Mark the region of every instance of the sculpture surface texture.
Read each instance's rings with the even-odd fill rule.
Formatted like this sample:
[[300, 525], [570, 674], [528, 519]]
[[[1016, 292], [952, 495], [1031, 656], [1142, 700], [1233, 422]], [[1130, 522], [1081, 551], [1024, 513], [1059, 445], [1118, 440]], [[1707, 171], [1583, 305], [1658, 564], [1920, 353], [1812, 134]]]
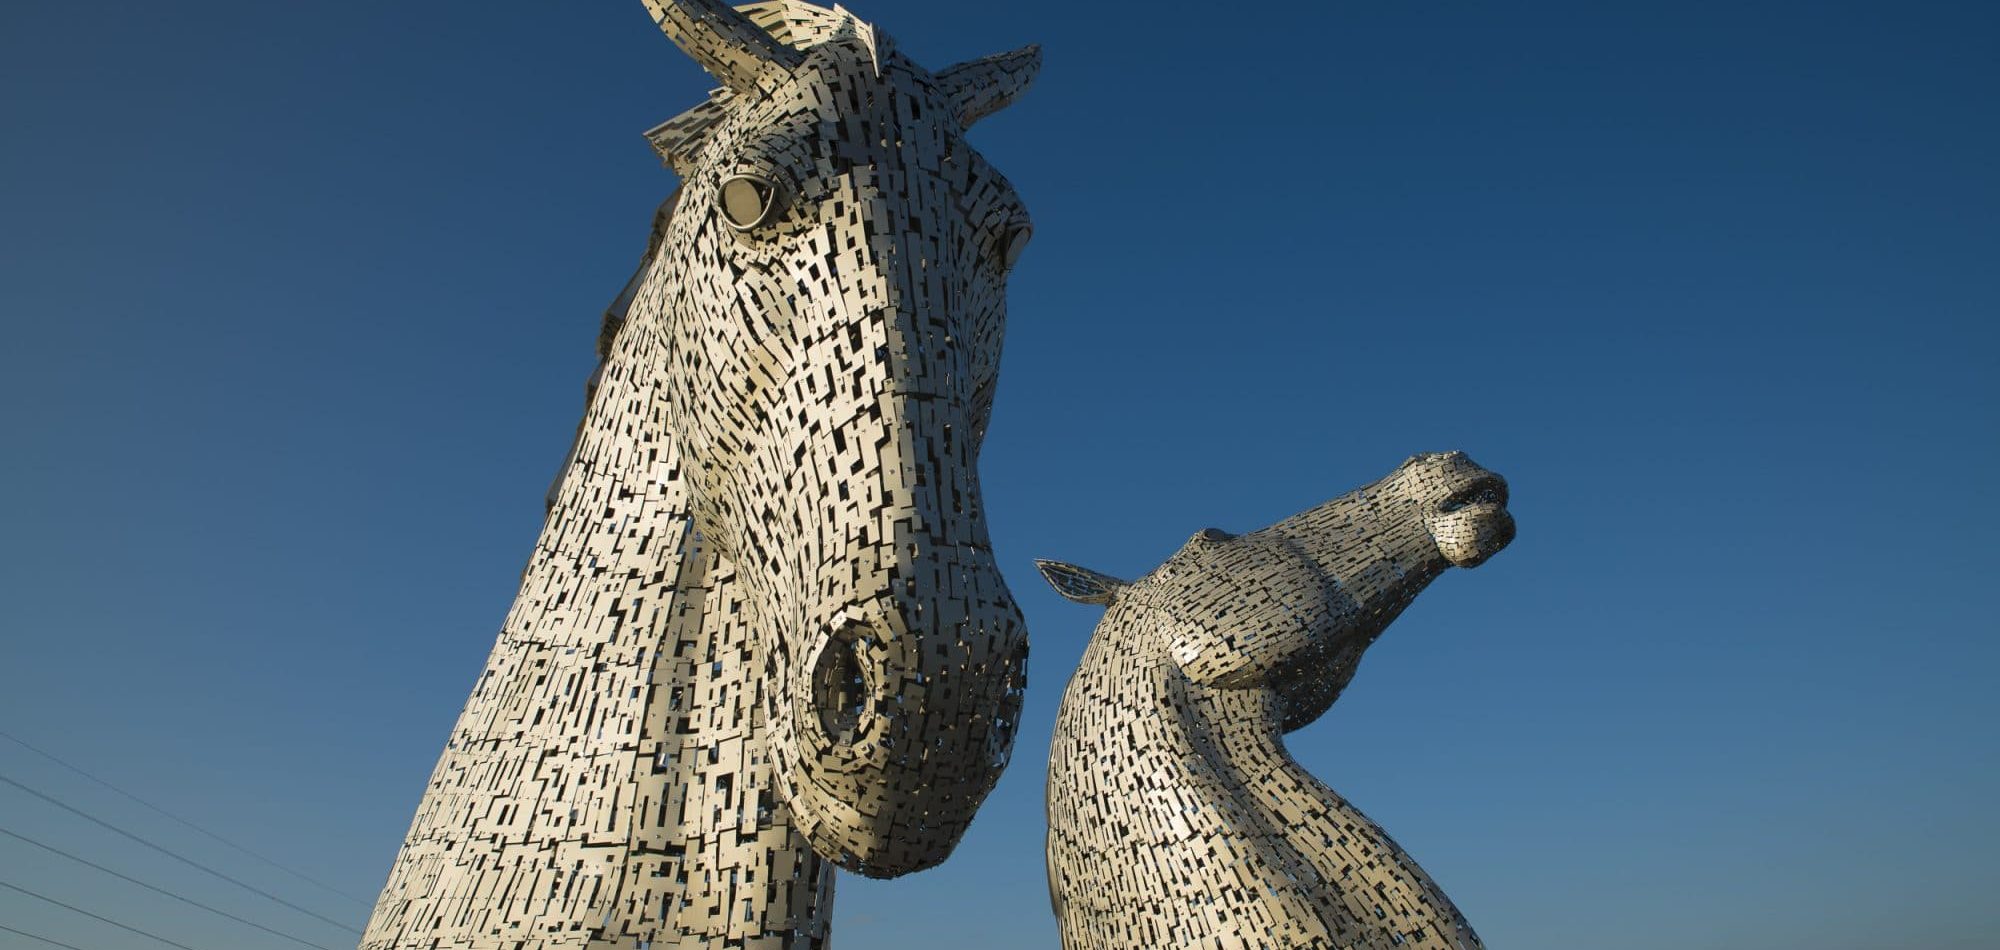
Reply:
[[928, 73], [847, 11], [782, 1], [735, 9], [705, 0], [645, 0], [660, 29], [723, 85], [705, 103], [647, 133], [683, 184], [661, 210], [640, 269], [606, 315], [585, 413], [512, 608], [429, 783], [361, 944], [365, 948], [727, 947], [812, 948], [826, 943], [835, 867], [886, 878], [935, 865], [950, 854], [1009, 758], [1024, 685], [1026, 630], [991, 555], [976, 467], [1000, 361], [1006, 275], [1029, 232], [1015, 189], [964, 141], [964, 129], [1020, 95], [1040, 64], [1034, 47]]
[[1480, 940], [1437, 886], [1382, 829], [1290, 758], [1281, 735], [1318, 719], [1351, 680], [1362, 653], [1425, 587], [1450, 566], [1475, 567], [1510, 542], [1514, 533], [1503, 480], [1456, 453], [1416, 455], [1383, 480], [1258, 531], [1235, 537], [1210, 528], [1197, 534], [1159, 568], [1131, 584], [1060, 562], [1038, 561], [1045, 577], [1069, 600], [1109, 605], [1062, 700], [1052, 746], [1048, 793], [1048, 874], [1065, 948], [1479, 948]]

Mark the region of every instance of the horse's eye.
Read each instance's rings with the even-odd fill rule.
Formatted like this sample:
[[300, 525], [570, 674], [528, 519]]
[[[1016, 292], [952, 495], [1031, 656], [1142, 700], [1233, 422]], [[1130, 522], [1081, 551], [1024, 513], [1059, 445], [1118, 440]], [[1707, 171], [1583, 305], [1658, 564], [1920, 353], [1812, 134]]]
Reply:
[[1026, 225], [1017, 225], [1008, 229], [1003, 235], [1000, 244], [1000, 262], [1003, 268], [1008, 269], [1012, 268], [1027, 245], [1032, 235], [1032, 228]]
[[751, 175], [736, 175], [723, 180], [720, 190], [720, 209], [728, 225], [740, 231], [747, 231], [767, 224], [775, 218], [779, 203], [779, 190], [770, 180]]

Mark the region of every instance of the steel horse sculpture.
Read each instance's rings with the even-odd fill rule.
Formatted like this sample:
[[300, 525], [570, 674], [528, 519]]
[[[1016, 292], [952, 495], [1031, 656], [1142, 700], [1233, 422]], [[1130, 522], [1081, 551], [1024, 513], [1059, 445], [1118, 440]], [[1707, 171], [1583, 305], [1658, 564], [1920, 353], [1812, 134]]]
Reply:
[[1155, 571], [1131, 584], [1060, 562], [1038, 561], [1045, 577], [1069, 600], [1110, 605], [1061, 701], [1051, 753], [1047, 858], [1051, 897], [1066, 950], [1177, 948], [1324, 948], [1328, 950], [1473, 950], [1482, 944], [1452, 903], [1378, 825], [1300, 767], [1285, 750], [1281, 735], [1319, 719], [1352, 678], [1362, 653], [1426, 586], [1450, 566], [1475, 567], [1513, 540], [1504, 482], [1460, 453], [1417, 455], [1379, 482], [1242, 537], [1204, 530]]
[[928, 73], [847, 11], [781, 1], [733, 9], [710, 0], [644, 0], [663, 32], [723, 85], [703, 104], [647, 134], [684, 183], [660, 213], [641, 269], [607, 315], [585, 413], [512, 609], [431, 779], [361, 944], [363, 948], [820, 947], [826, 943], [835, 867], [883, 878], [927, 868], [947, 858], [1008, 761], [1023, 692], [1027, 632], [990, 552], [976, 467], [1000, 361], [1006, 277], [1030, 230], [1013, 187], [964, 141], [964, 129], [1020, 95], [1040, 64], [1034, 47]]

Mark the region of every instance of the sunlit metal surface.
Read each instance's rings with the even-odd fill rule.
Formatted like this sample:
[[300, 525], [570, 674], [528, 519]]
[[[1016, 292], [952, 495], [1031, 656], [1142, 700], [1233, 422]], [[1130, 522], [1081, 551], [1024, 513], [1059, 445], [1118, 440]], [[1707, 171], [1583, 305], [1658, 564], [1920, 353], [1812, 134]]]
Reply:
[[964, 141], [963, 129], [1024, 91], [1040, 63], [1033, 47], [928, 73], [847, 12], [786, 1], [734, 9], [706, 0], [645, 0], [664, 32], [724, 85], [703, 104], [647, 134], [684, 183], [660, 213], [641, 269], [607, 315], [586, 411], [510, 614], [432, 777], [361, 945], [366, 948], [821, 947], [828, 933], [835, 866], [885, 878], [928, 867], [948, 857], [1008, 760], [1024, 687], [1026, 631], [991, 556], [975, 467], [993, 397], [1004, 323], [1007, 270], [1024, 239], [1027, 216], [1012, 187]]

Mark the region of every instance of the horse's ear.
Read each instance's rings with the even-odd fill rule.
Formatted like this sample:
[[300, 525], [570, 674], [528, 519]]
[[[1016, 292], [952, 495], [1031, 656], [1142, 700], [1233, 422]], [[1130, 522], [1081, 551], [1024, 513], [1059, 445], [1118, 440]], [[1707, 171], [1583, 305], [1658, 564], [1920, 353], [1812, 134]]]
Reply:
[[1035, 558], [1035, 564], [1044, 578], [1060, 595], [1074, 602], [1105, 605], [1112, 603], [1120, 591], [1129, 586], [1129, 582], [1063, 562]]
[[744, 14], [717, 0], [643, 0], [649, 12], [666, 36], [726, 87], [740, 93], [754, 87], [760, 76], [772, 65], [790, 70], [804, 60], [802, 53], [777, 39]]
[[728, 89], [716, 89], [707, 101], [645, 132], [645, 137], [668, 166], [684, 179], [691, 174], [696, 156], [714, 128], [728, 117], [731, 104], [737, 99]]
[[1041, 64], [1041, 51], [1039, 45], [1031, 45], [1020, 49], [954, 65], [936, 73], [935, 78], [944, 94], [952, 103], [961, 127], [969, 128], [977, 121], [1009, 105], [1027, 89], [1037, 74]]

